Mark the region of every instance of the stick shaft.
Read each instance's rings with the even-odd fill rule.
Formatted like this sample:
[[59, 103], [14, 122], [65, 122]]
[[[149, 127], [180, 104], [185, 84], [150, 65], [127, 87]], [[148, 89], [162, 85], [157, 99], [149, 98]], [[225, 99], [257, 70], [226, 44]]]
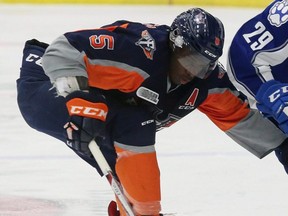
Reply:
[[117, 197], [121, 204], [125, 210], [128, 216], [136, 216], [133, 212], [132, 208], [125, 195], [124, 194], [123, 189], [120, 183], [115, 176], [107, 161], [104, 156], [99, 147], [94, 139], [89, 143], [89, 145], [88, 146], [93, 156], [100, 168], [104, 175], [107, 179], [113, 191]]

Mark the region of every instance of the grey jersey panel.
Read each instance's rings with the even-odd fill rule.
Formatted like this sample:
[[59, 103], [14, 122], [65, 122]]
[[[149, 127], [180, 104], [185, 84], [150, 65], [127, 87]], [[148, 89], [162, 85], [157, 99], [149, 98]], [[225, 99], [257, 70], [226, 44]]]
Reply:
[[272, 122], [267, 119], [263, 118], [263, 116], [256, 110], [251, 110], [247, 117], [245, 119], [229, 130], [225, 132], [229, 136], [240, 145], [253, 154], [259, 158], [263, 158], [281, 144], [287, 137], [284, 133], [275, 126]]
[[88, 77], [85, 67], [84, 59], [84, 52], [80, 52], [71, 45], [68, 41], [64, 35], [62, 35], [50, 44], [46, 50], [43, 56], [42, 61], [43, 68], [46, 74], [50, 79], [52, 83], [58, 78], [62, 77], [81, 76]]

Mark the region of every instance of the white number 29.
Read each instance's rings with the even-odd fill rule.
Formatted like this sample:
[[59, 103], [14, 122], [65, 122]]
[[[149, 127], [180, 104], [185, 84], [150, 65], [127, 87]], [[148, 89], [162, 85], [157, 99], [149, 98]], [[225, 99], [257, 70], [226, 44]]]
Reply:
[[250, 37], [251, 38], [257, 35], [260, 35], [257, 41], [253, 42], [250, 46], [250, 47], [253, 51], [262, 49], [264, 47], [270, 42], [272, 41], [274, 37], [273, 36], [270, 32], [266, 30], [265, 26], [260, 22], [257, 22], [255, 26], [255, 28], [256, 30], [250, 33], [244, 34], [243, 35], [244, 38], [248, 44], [251, 43]]

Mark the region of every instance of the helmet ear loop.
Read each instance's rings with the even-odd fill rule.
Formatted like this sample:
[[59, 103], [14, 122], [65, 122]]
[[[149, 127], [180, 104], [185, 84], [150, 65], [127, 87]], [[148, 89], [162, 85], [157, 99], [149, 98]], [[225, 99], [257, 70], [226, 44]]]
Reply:
[[179, 34], [179, 29], [177, 28], [173, 30], [170, 33], [169, 38], [171, 42], [172, 40], [173, 44], [173, 50], [174, 52], [176, 48], [183, 48], [183, 44], [185, 43], [183, 38], [184, 37]]

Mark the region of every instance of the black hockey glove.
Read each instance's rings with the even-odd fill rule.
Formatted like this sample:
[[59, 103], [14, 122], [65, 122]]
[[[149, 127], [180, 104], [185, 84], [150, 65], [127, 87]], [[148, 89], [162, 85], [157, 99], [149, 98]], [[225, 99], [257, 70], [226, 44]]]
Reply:
[[70, 116], [67, 122], [64, 127], [67, 133], [67, 145], [78, 152], [86, 155], [91, 156], [90, 149], [89, 151], [88, 145], [91, 140], [100, 135], [104, 128], [107, 114], [108, 112], [108, 108], [106, 104], [104, 96], [100, 94], [96, 94], [88, 93], [81, 91], [76, 91], [69, 94], [66, 98], [66, 105]]
[[32, 39], [27, 41], [26, 40], [26, 45], [33, 45], [41, 47], [45, 49], [49, 46], [49, 45], [43, 42], [41, 42], [36, 39]]

